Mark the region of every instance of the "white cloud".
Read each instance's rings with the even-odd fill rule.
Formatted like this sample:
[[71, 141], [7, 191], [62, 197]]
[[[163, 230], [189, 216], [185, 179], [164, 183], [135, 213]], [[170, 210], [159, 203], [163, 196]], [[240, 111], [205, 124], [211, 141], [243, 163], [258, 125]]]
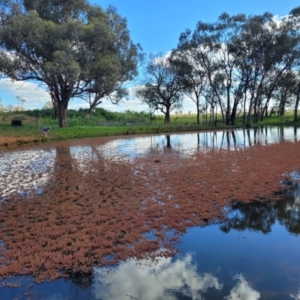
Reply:
[[12, 95], [8, 100], [8, 96], [2, 99], [4, 106], [11, 104], [15, 105], [18, 104], [17, 97], [27, 100], [24, 104], [25, 109], [32, 109], [41, 108], [46, 102], [51, 100], [49, 95], [47, 91], [40, 86], [35, 83], [31, 82], [18, 81], [14, 82], [8, 79], [0, 80], [0, 89], [2, 92], [6, 92]]
[[159, 56], [154, 58], [153, 61], [155, 64], [166, 63], [167, 63], [168, 58], [170, 57], [172, 52], [170, 51], [169, 51], [164, 54], [165, 55]]
[[249, 284], [242, 275], [237, 275], [233, 278], [238, 280], [240, 280], [239, 281], [235, 287], [231, 290], [230, 295], [225, 298], [227, 300], [256, 300], [260, 298], [260, 293], [255, 290], [251, 288]]
[[[17, 98], [18, 97], [26, 100], [24, 104], [25, 109], [38, 109], [42, 108], [47, 101], [51, 101], [50, 95], [48, 93], [44, 88], [32, 82], [27, 82], [21, 81], [13, 82], [8, 79], [0, 80], [0, 88], [1, 92], [0, 96], [2, 99], [4, 107], [10, 104], [17, 105], [19, 104]], [[126, 110], [139, 111], [148, 111], [148, 106], [136, 98], [134, 94], [135, 87], [128, 88], [129, 94], [128, 100], [124, 99], [118, 104], [112, 104], [110, 100], [103, 100], [103, 103], [98, 106], [111, 111], [122, 112]], [[88, 103], [80, 99], [71, 99], [69, 106], [70, 109], [88, 108]]]
[[300, 300], [300, 290], [297, 295], [296, 293], [294, 296], [294, 294], [290, 294], [291, 298], [298, 300]]
[[201, 294], [206, 292], [208, 288], [214, 288], [220, 291], [224, 285], [220, 283], [217, 278], [210, 274], [198, 275], [196, 266], [192, 264], [192, 259], [191, 255], [186, 255], [183, 259], [179, 259], [173, 262], [171, 258], [167, 258], [161, 257], [157, 258], [157, 263], [153, 263], [152, 260], [147, 259], [140, 261], [130, 259], [126, 262], [122, 262], [115, 271], [109, 273], [103, 268], [95, 268], [95, 282], [93, 288], [96, 299], [115, 299], [115, 300], [128, 298], [149, 300], [156, 299], [174, 300], [178, 298], [172, 292], [178, 292], [192, 299], [201, 299]]
[[[50, 96], [44, 87], [40, 86], [33, 82], [29, 82], [19, 81], [13, 82], [9, 79], [2, 79], [0, 82], [0, 97], [4, 106], [11, 104], [15, 106], [20, 104], [16, 98], [19, 97], [25, 99], [24, 108], [29, 110], [42, 108], [46, 102], [51, 101]], [[129, 96], [128, 94], [128, 99], [121, 100], [118, 104], [114, 104], [109, 100], [105, 100], [98, 106], [110, 111], [123, 112], [127, 110], [135, 111], [139, 112], [143, 111], [148, 112], [149, 110], [148, 106], [136, 97], [135, 92], [139, 85], [135, 85], [135, 86], [128, 88]], [[80, 99], [74, 97], [69, 104], [69, 109], [88, 108], [88, 103]], [[195, 103], [187, 97], [184, 99], [182, 113], [195, 112]]]

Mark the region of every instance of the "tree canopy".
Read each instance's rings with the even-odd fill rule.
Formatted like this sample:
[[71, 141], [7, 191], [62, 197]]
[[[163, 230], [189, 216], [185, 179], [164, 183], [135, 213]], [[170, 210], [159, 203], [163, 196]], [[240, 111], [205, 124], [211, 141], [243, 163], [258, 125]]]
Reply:
[[178, 75], [176, 71], [176, 67], [170, 63], [169, 59], [160, 58], [160, 54], [156, 56], [152, 56], [146, 67], [146, 78], [144, 83], [141, 87], [137, 89], [136, 94], [143, 102], [149, 105], [150, 109], [156, 110], [160, 110], [165, 116], [165, 123], [170, 123], [170, 113], [173, 109], [181, 107], [182, 103], [183, 88], [183, 84], [181, 79]]
[[[268, 13], [246, 17], [242, 14], [230, 16], [226, 13], [221, 14], [216, 22], [206, 23], [199, 21], [194, 31], [188, 29], [180, 35], [178, 46], [173, 50], [171, 63], [177, 66], [178, 74], [184, 81], [184, 91], [197, 105], [197, 120], [199, 124], [199, 111], [201, 98], [205, 100], [201, 107], [210, 107], [212, 113], [218, 107], [224, 123], [234, 125], [239, 111], [244, 110], [244, 123], [250, 126], [250, 119], [252, 115], [255, 122], [267, 115], [271, 103], [276, 110], [283, 114], [286, 105], [292, 103], [287, 99], [296, 94], [295, 83], [295, 76], [299, 77], [300, 40], [299, 29], [299, 9], [294, 9], [289, 17], [276, 21], [273, 15]], [[297, 112], [299, 100], [300, 88], [299, 84], [295, 106], [295, 121], [297, 121]]]
[[123, 82], [132, 79], [137, 73], [137, 66], [141, 53], [140, 47], [131, 41], [125, 19], [119, 16], [115, 8], [110, 7], [105, 11], [99, 6], [93, 6], [84, 0], [68, 0], [64, 1], [50, 0], [41, 1], [35, 0], [11, 1], [1, 1], [0, 32], [0, 72], [14, 80], [35, 80], [45, 84], [51, 96], [54, 108], [59, 119], [59, 127], [67, 127], [67, 109], [71, 98], [76, 97], [88, 98], [95, 97], [90, 106], [95, 107], [104, 96], [111, 95], [115, 90], [120, 90]]

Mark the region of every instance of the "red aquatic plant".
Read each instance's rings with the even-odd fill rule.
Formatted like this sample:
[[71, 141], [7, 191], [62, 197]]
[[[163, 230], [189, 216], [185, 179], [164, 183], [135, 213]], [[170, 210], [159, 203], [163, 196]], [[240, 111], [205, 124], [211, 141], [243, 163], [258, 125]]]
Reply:
[[65, 142], [57, 148], [55, 162], [42, 193], [38, 194], [29, 191], [25, 196], [13, 193], [0, 204], [0, 274], [2, 278], [17, 275], [33, 275], [37, 281], [55, 279], [76, 272], [90, 272], [94, 266], [114, 264], [129, 257], [140, 257], [156, 254], [159, 249], [163, 249], [162, 255], [173, 255], [176, 251], [175, 247], [179, 235], [191, 226], [203, 226], [213, 219], [223, 219], [223, 207], [233, 202], [267, 201], [280, 198], [273, 193], [285, 188], [280, 181], [288, 177], [287, 172], [300, 167], [300, 142], [287, 142], [266, 146], [256, 146], [239, 151], [217, 150], [206, 154], [198, 153], [182, 156], [178, 153], [150, 151], [147, 156], [136, 157], [132, 162], [104, 159], [100, 154], [96, 157], [85, 157], [83, 169], [72, 156], [69, 143]]

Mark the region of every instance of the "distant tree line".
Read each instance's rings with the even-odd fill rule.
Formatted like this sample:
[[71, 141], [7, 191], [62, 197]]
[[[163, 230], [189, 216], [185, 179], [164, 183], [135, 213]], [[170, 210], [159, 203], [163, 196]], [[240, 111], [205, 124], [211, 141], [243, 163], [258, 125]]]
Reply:
[[293, 9], [288, 16], [278, 21], [269, 13], [247, 17], [243, 14], [231, 16], [225, 13], [221, 15], [217, 21], [213, 23], [198, 22], [195, 31], [187, 30], [180, 35], [178, 46], [170, 55], [163, 58], [158, 56], [152, 57], [146, 67], [145, 78], [142, 85], [136, 92], [137, 96], [149, 105], [150, 109], [159, 110], [165, 115], [165, 122], [170, 122], [170, 112], [182, 105], [182, 101], [187, 97], [193, 100], [197, 114], [197, 123], [200, 122], [200, 112], [210, 110], [214, 120], [217, 109], [224, 124], [234, 125], [238, 115], [242, 116], [244, 124], [250, 126], [250, 119], [255, 123], [267, 116], [271, 112], [283, 115], [288, 106], [294, 108], [294, 121], [298, 122], [298, 111], [300, 88], [300, 75], [299, 71], [300, 61], [300, 7]]

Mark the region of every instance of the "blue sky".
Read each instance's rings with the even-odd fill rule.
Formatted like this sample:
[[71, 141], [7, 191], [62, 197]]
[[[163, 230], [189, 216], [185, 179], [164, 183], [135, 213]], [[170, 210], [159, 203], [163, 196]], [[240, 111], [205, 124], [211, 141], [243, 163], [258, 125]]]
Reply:
[[[267, 11], [280, 17], [286, 15], [294, 8], [300, 5], [298, 0], [205, 0], [107, 0], [90, 0], [90, 3], [100, 5], [105, 9], [110, 5], [116, 7], [119, 14], [127, 19], [127, 24], [131, 34], [131, 39], [136, 43], [140, 43], [143, 49], [146, 54], [157, 53], [165, 53], [176, 47], [180, 33], [188, 28], [194, 30], [198, 21], [213, 22], [225, 11], [230, 15], [241, 13], [248, 15], [261, 14]], [[12, 84], [10, 80], [0, 80], [0, 98], [5, 106], [9, 104], [18, 105], [17, 95], [26, 100], [24, 106], [28, 109], [41, 108], [46, 101], [50, 100], [48, 94], [34, 83], [16, 83]], [[147, 107], [139, 103], [135, 100], [129, 100], [117, 106], [105, 101], [101, 106], [112, 111], [123, 111], [127, 109], [138, 110], [145, 110]], [[78, 100], [72, 100], [70, 104], [70, 108], [84, 107], [85, 103]], [[193, 109], [193, 107], [186, 104], [185, 111]]]
[[248, 15], [259, 14], [266, 12], [281, 16], [288, 14], [295, 7], [300, 6], [300, 2], [296, 0], [199, 0], [104, 0], [96, 1], [94, 0], [90, 3], [101, 5], [105, 10], [110, 4], [116, 7], [118, 12], [121, 16], [126, 17], [132, 40], [136, 43], [140, 43], [146, 53], [161, 52], [166, 52], [176, 47], [180, 33], [188, 28], [194, 30], [198, 21], [213, 22], [225, 11], [230, 15], [241, 13]]

